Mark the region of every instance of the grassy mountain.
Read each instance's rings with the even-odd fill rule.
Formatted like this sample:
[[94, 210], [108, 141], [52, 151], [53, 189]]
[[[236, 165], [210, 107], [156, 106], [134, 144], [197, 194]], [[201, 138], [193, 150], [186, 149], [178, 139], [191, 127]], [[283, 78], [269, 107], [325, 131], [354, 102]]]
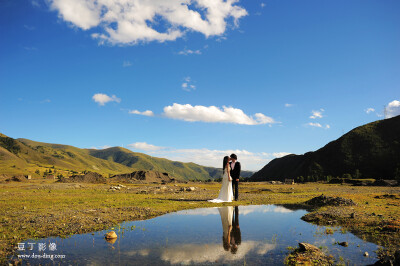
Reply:
[[[67, 175], [73, 172], [92, 171], [100, 173], [106, 176], [113, 174], [129, 173], [133, 171], [142, 170], [152, 170], [169, 173], [171, 176], [181, 180], [195, 179], [200, 180], [214, 179], [222, 176], [222, 170], [217, 168], [206, 167], [192, 163], [184, 163], [161, 158], [153, 157], [145, 154], [133, 152], [127, 149], [116, 147], [101, 150], [89, 149], [82, 149], [67, 145], [53, 144], [38, 142], [26, 139], [12, 139], [0, 133], [0, 174], [32, 174], [35, 176], [42, 176], [44, 172], [53, 169], [52, 174], [56, 170], [57, 174]], [[249, 176], [253, 172], [248, 172], [244, 171], [244, 176]]]
[[[119, 147], [113, 147], [108, 149], [98, 150], [90, 149], [90, 155], [99, 158], [118, 163], [132, 168], [138, 170], [152, 170], [162, 172], [166, 172], [177, 178], [184, 179], [193, 179], [206, 180], [210, 178], [213, 179], [218, 178], [222, 176], [222, 169], [202, 166], [194, 163], [184, 163], [176, 161], [172, 161], [167, 159], [154, 157], [141, 153], [133, 152], [127, 149]], [[247, 177], [254, 173], [253, 172], [247, 171], [242, 171], [242, 176]]]
[[400, 178], [400, 116], [374, 122], [355, 128], [338, 139], [329, 143], [322, 148], [314, 152], [309, 152], [303, 155], [296, 155], [292, 154], [281, 158], [274, 159], [263, 168], [251, 177], [252, 180], [281, 180], [287, 178], [298, 178], [302, 177], [306, 180], [319, 180], [324, 179], [328, 176], [337, 177], [344, 177], [363, 178], [380, 178], [389, 179]]

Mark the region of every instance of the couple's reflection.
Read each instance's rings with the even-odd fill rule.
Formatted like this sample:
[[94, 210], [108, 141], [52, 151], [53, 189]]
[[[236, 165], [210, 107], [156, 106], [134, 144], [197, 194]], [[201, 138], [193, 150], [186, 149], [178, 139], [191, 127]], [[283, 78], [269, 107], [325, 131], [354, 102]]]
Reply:
[[227, 207], [222, 207], [218, 208], [221, 218], [222, 225], [223, 229], [223, 246], [226, 251], [230, 251], [232, 254], [236, 254], [238, 250], [238, 247], [241, 243], [241, 233], [239, 223], [239, 210], [238, 206], [234, 207], [230, 206], [225, 206]]

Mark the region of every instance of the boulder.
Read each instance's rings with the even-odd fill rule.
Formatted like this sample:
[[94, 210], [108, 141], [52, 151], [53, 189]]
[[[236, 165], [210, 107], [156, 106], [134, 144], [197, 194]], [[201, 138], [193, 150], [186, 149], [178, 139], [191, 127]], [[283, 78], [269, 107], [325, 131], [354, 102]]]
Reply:
[[313, 198], [305, 202], [305, 203], [309, 205], [321, 207], [322, 206], [351, 206], [356, 205], [351, 199], [347, 199], [340, 197], [333, 197], [321, 195], [317, 197], [315, 197]]
[[113, 231], [111, 231], [109, 232], [105, 235], [106, 240], [107, 239], [116, 239], [117, 238], [117, 234]]

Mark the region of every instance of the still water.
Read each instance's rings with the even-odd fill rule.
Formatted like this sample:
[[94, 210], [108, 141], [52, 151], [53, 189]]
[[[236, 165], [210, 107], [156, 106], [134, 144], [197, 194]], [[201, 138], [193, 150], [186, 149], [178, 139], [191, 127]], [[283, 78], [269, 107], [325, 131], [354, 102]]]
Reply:
[[[174, 265], [178, 264], [221, 265], [282, 265], [289, 252], [288, 246], [297, 247], [299, 242], [306, 242], [322, 248], [328, 253], [333, 255], [336, 261], [352, 265], [363, 265], [372, 264], [377, 261], [375, 251], [379, 246], [364, 241], [350, 233], [342, 232], [339, 227], [333, 227], [335, 233], [327, 235], [325, 231], [326, 227], [318, 226], [305, 222], [300, 219], [307, 212], [303, 210], [291, 210], [281, 206], [270, 205], [205, 208], [181, 211], [164, 215], [153, 219], [143, 221], [125, 222], [114, 228], [118, 236], [116, 241], [107, 242], [104, 238], [104, 234], [111, 230], [72, 236], [66, 239], [52, 238], [25, 241], [25, 249], [18, 254], [53, 256], [53, 261], [49, 258], [43, 258], [25, 259], [32, 264], [113, 265]], [[334, 243], [347, 241], [350, 246], [344, 247]], [[370, 257], [363, 257], [365, 250], [369, 253]], [[62, 255], [63, 259], [54, 258], [58, 255]], [[42, 251], [38, 250], [41, 245]]]

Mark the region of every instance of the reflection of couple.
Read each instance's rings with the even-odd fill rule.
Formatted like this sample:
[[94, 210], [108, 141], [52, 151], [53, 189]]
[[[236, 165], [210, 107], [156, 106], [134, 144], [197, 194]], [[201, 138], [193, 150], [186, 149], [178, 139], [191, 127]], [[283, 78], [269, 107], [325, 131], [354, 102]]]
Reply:
[[223, 246], [226, 251], [231, 251], [232, 254], [237, 254], [238, 247], [241, 243], [241, 235], [239, 223], [239, 210], [237, 206], [234, 208], [234, 212], [232, 206], [223, 207], [219, 208], [223, 230]]
[[239, 180], [241, 168], [240, 162], [237, 161], [237, 157], [235, 154], [231, 154], [231, 156], [225, 156], [223, 160], [223, 171], [222, 186], [218, 198], [209, 201], [215, 203], [227, 202], [231, 202], [234, 198], [237, 202], [239, 194], [238, 191]]

